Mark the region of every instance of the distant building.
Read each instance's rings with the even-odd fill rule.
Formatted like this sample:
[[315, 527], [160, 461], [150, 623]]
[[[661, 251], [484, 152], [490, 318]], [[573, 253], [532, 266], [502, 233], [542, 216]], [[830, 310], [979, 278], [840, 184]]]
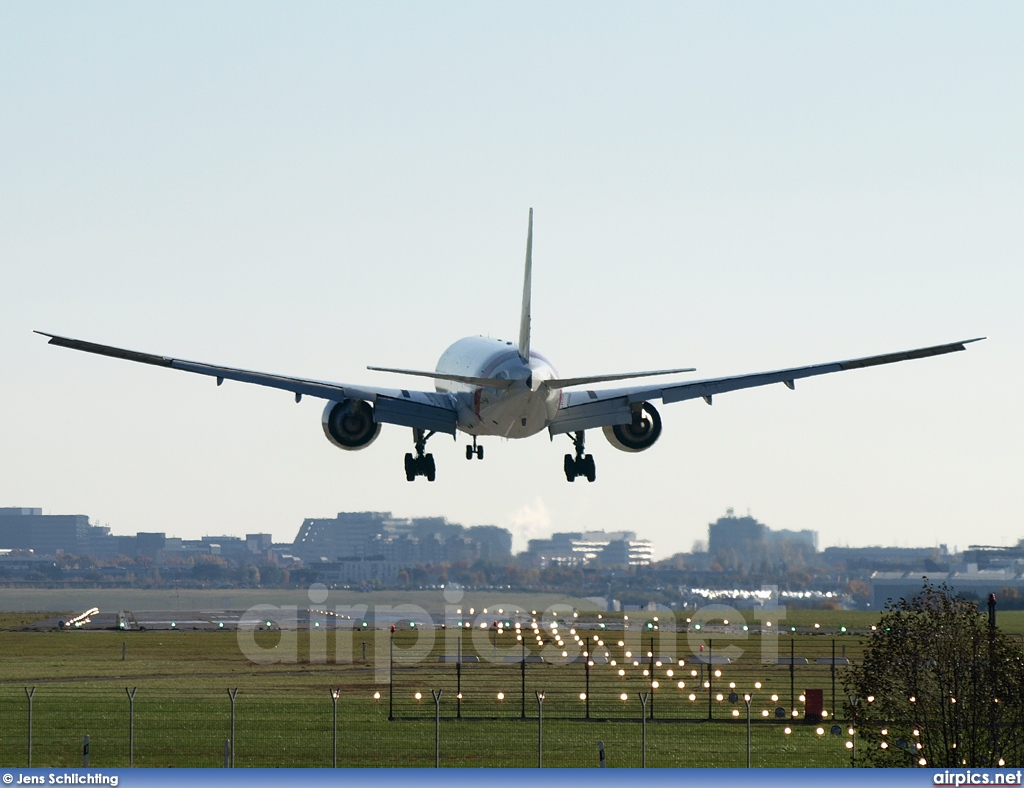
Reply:
[[743, 569], [750, 565], [766, 564], [770, 566], [791, 565], [795, 560], [808, 561], [817, 552], [818, 534], [812, 530], [773, 530], [750, 515], [736, 517], [733, 509], [729, 507], [725, 516], [709, 524], [708, 555], [726, 569]]
[[529, 540], [528, 549], [521, 559], [526, 564], [539, 567], [552, 565], [581, 566], [597, 565], [606, 566], [645, 566], [651, 564], [653, 556], [653, 544], [648, 540], [640, 539], [631, 531], [607, 532], [601, 530], [597, 531], [554, 533], [551, 538]]
[[958, 571], [929, 573], [876, 572], [870, 577], [871, 593], [871, 608], [882, 609], [889, 600], [910, 599], [919, 594], [926, 583], [936, 586], [946, 585], [957, 593], [974, 596], [979, 600], [985, 600], [989, 594], [998, 593], [1006, 588], [1024, 592], [1024, 578], [1012, 568], [982, 570], [975, 564], [970, 564]]
[[353, 559], [341, 561], [322, 563], [315, 566], [318, 579], [326, 583], [330, 583], [350, 585], [366, 585], [370, 584], [389, 585], [395, 583], [400, 568], [396, 562], [379, 559]]
[[950, 558], [945, 544], [937, 548], [883, 547], [879, 546], [859, 547], [827, 547], [820, 553], [820, 562], [824, 567], [839, 568], [848, 572], [890, 571], [939, 571]]
[[418, 518], [396, 518], [389, 512], [341, 512], [334, 518], [309, 518], [303, 522], [292, 546], [292, 553], [307, 564], [336, 562], [340, 560], [373, 559], [388, 561], [402, 567], [483, 560], [498, 563], [510, 561], [512, 538], [508, 530], [494, 526], [478, 526], [466, 528], [440, 517]]
[[54, 556], [65, 553], [79, 555], [109, 536], [109, 527], [90, 525], [86, 515], [44, 515], [40, 508], [0, 508], [0, 549], [20, 549], [31, 550], [38, 556]]

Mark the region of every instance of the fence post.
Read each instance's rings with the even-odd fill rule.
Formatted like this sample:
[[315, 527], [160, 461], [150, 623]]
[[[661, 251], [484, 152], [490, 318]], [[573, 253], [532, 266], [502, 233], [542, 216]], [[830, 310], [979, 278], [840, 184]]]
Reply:
[[126, 686], [125, 690], [129, 700], [129, 767], [133, 767], [133, 753], [134, 737], [133, 728], [134, 706], [134, 696], [138, 687], [134, 687], [129, 690]]
[[791, 708], [790, 706], [791, 715], [796, 710], [795, 705], [795, 653], [794, 646], [795, 642], [793, 633], [790, 634], [790, 642], [791, 646], [790, 651], [790, 674], [791, 696]]
[[585, 690], [584, 694], [585, 708], [585, 718], [590, 720], [590, 666], [592, 661], [591, 654], [588, 643], [588, 649], [583, 652], [585, 663]]
[[30, 769], [32, 765], [32, 734], [33, 712], [33, 698], [36, 687], [34, 685], [31, 689], [25, 686], [25, 692], [27, 697], [28, 707], [28, 743], [27, 764]]
[[833, 637], [832, 644], [831, 677], [831, 714], [834, 720], [837, 718], [836, 709], [835, 687], [836, 679], [836, 657], [835, 640]]
[[462, 699], [461, 684], [462, 652], [462, 633], [460, 628], [459, 638], [457, 644], [457, 658], [456, 665], [457, 693], [456, 697], [457, 705], [457, 719], [461, 719], [461, 703]]
[[649, 658], [650, 686], [650, 719], [654, 720], [654, 700], [655, 678], [654, 638], [652, 633], [650, 644]]
[[236, 688], [227, 690], [231, 704], [230, 748], [230, 767], [234, 769], [235, 763], [235, 700], [238, 690], [237, 686]]
[[746, 766], [749, 770], [751, 766], [751, 707], [752, 697], [749, 693], [744, 695], [744, 700], [746, 704]]
[[599, 754], [599, 768], [606, 768], [606, 758], [604, 745], [603, 741], [599, 740], [598, 744]]
[[229, 768], [230, 763], [229, 761], [231, 749], [230, 744], [230, 740], [226, 739], [224, 742], [224, 768]]
[[439, 703], [443, 690], [440, 689], [436, 691], [431, 690], [435, 704], [435, 768], [439, 768]]
[[713, 666], [713, 640], [709, 637], [708, 666], [708, 721], [712, 720], [713, 712], [712, 702], [713, 692], [713, 681], [714, 677]]
[[535, 691], [538, 705], [538, 768], [542, 768], [542, 731], [543, 717], [542, 710], [545, 693], [542, 691]]
[[525, 635], [521, 641], [521, 647], [522, 651], [521, 656], [521, 666], [520, 670], [521, 674], [521, 719], [526, 719], [525, 707], [526, 687], [526, 658]]
[[646, 768], [646, 705], [649, 697], [649, 693], [638, 693], [641, 703], [641, 717], [642, 739], [642, 755], [641, 768]]
[[395, 626], [393, 623], [390, 629], [389, 652], [389, 721], [394, 721], [393, 708], [393, 654], [394, 644]]
[[87, 768], [89, 765], [89, 745], [90, 741], [88, 735], [84, 735], [83, 740], [83, 768]]
[[333, 754], [333, 767], [337, 769], [337, 704], [340, 692], [340, 688], [330, 690], [333, 706], [332, 731], [332, 736], [333, 746], [332, 750]]

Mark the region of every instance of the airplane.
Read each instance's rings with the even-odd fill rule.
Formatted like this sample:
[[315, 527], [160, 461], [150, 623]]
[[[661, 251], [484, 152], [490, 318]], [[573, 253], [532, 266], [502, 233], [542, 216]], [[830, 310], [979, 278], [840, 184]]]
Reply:
[[642, 452], [654, 445], [662, 433], [662, 420], [652, 401], [659, 400], [664, 404], [700, 398], [710, 405], [717, 394], [778, 383], [793, 389], [798, 379], [961, 351], [983, 337], [910, 350], [780, 370], [686, 382], [632, 385], [614, 388], [589, 388], [595, 384], [692, 372], [694, 368], [684, 368], [560, 378], [549, 360], [531, 348], [533, 209], [529, 211], [524, 280], [518, 342], [480, 336], [461, 338], [445, 350], [433, 371], [371, 366], [368, 370], [433, 379], [434, 392], [328, 382], [218, 366], [98, 344], [39, 331], [51, 344], [81, 351], [214, 377], [218, 386], [228, 379], [292, 392], [297, 403], [304, 395], [327, 400], [321, 419], [325, 435], [332, 444], [345, 451], [365, 450], [378, 437], [383, 423], [411, 428], [415, 453], [405, 454], [405, 475], [410, 482], [421, 476], [433, 483], [437, 474], [434, 459], [425, 449], [428, 439], [437, 433], [470, 435], [472, 443], [466, 446], [466, 460], [483, 459], [484, 449], [477, 438], [488, 436], [522, 440], [547, 430], [551, 438], [565, 433], [574, 443], [574, 453], [564, 455], [563, 471], [569, 483], [580, 477], [594, 483], [596, 477], [595, 458], [585, 450], [585, 431], [600, 428], [613, 447], [626, 452]]

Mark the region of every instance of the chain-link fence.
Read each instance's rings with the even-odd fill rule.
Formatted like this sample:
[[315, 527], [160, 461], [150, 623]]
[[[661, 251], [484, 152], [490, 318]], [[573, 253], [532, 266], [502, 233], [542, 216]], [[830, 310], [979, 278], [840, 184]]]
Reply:
[[[337, 669], [335, 685], [322, 670], [291, 680], [287, 688], [261, 684], [212, 687], [209, 676], [190, 687], [188, 681], [139, 683], [137, 689], [114, 681], [41, 683], [31, 687], [0, 685], [0, 759], [5, 766], [81, 766], [84, 735], [89, 735], [90, 766], [270, 767], [275, 766], [598, 766], [602, 749], [608, 766], [689, 766], [730, 767], [753, 766], [851, 766], [857, 744], [843, 713], [842, 667], [862, 645], [853, 639], [813, 638], [781, 643], [772, 661], [752, 652], [733, 661], [712, 637], [682, 657], [658, 653], [657, 641], [643, 639], [635, 653], [607, 632], [587, 654], [555, 664], [510, 656], [491, 662], [469, 654], [460, 662], [437, 652], [415, 664], [357, 664]], [[812, 714], [808, 695], [818, 691], [823, 714]]]

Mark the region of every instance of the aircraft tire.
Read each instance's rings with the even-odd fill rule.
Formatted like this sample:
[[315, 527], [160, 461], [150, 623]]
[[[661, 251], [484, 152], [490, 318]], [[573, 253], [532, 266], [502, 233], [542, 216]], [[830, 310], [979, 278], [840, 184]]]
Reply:
[[564, 470], [567, 481], [574, 482], [577, 475], [576, 470], [576, 462], [572, 455], [566, 453], [564, 461]]
[[477, 459], [482, 460], [484, 459], [484, 446], [477, 446], [476, 453]]
[[416, 471], [416, 462], [411, 453], [406, 453], [405, 458], [405, 470], [407, 481], [411, 482], [415, 480], [417, 474]]
[[433, 456], [431, 453], [424, 456], [424, 474], [429, 482], [435, 482], [436, 468]]
[[474, 455], [474, 451], [472, 445], [467, 445], [465, 454], [467, 460], [472, 460]]
[[592, 483], [596, 480], [596, 467], [594, 459], [592, 455], [586, 455], [583, 459], [583, 466], [584, 474], [588, 481]]

